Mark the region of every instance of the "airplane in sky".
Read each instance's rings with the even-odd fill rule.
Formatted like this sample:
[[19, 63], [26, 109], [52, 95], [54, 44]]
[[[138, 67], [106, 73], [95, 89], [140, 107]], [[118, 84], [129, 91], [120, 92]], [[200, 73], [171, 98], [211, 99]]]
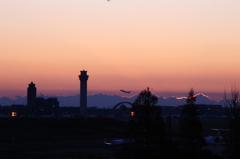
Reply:
[[119, 90], [125, 93], [130, 93], [132, 91]]

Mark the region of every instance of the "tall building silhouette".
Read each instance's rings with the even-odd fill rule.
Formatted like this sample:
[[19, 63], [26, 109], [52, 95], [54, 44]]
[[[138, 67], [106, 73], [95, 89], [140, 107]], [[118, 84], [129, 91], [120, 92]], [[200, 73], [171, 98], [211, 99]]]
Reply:
[[59, 106], [59, 102], [57, 98], [48, 98], [46, 99], [42, 97], [38, 97], [37, 99], [37, 88], [36, 88], [34, 83], [32, 81], [29, 85], [29, 86], [27, 89], [27, 105], [26, 116], [37, 117], [39, 117], [43, 115], [51, 115], [56, 117], [58, 116]]
[[37, 107], [36, 106], [36, 100], [37, 88], [36, 88], [34, 83], [32, 81], [29, 85], [29, 87], [27, 89], [27, 106], [33, 108]]
[[79, 74], [80, 86], [80, 114], [86, 114], [87, 112], [87, 81], [89, 76], [87, 75], [87, 71], [84, 70], [79, 72], [81, 72], [80, 76]]

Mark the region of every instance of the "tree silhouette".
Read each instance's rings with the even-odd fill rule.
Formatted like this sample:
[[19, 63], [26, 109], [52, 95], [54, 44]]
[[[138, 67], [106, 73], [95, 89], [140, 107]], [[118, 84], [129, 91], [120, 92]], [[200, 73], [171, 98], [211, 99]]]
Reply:
[[226, 102], [226, 106], [229, 108], [228, 117], [227, 121], [229, 130], [229, 142], [227, 145], [227, 149], [229, 154], [229, 158], [236, 159], [234, 158], [239, 158], [240, 152], [240, 116], [239, 91], [236, 87], [237, 86], [232, 86], [231, 91], [231, 95], [230, 99], [227, 99], [226, 91], [224, 94], [224, 98]]
[[196, 98], [194, 95], [194, 90], [195, 89], [191, 88], [188, 95], [186, 103], [187, 103], [183, 108], [180, 115], [179, 123], [180, 127], [179, 131], [181, 140], [181, 143], [183, 147], [191, 150], [198, 150], [204, 146], [205, 145], [205, 141], [202, 135], [202, 125], [199, 119], [198, 115], [199, 113], [196, 106], [195, 105]]
[[161, 155], [160, 151], [164, 149], [162, 148], [167, 148], [166, 143], [166, 136], [165, 125], [162, 119], [161, 114], [161, 107], [156, 105], [158, 102], [158, 98], [154, 95], [153, 95], [149, 89], [148, 87], [147, 89], [142, 91], [134, 102], [132, 108], [132, 110], [134, 113], [133, 119], [129, 121], [130, 124], [128, 137], [133, 139], [135, 141], [134, 144], [134, 149], [132, 149], [133, 156], [135, 156], [131, 158], [146, 158], [156, 157], [156, 155]]

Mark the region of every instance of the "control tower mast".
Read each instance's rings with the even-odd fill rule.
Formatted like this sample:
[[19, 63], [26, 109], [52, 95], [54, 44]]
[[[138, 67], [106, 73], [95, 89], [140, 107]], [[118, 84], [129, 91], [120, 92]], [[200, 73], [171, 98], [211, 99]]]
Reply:
[[89, 76], [87, 75], [87, 71], [84, 70], [79, 72], [81, 72], [80, 76], [79, 74], [80, 86], [80, 114], [86, 114], [87, 112], [87, 81]]

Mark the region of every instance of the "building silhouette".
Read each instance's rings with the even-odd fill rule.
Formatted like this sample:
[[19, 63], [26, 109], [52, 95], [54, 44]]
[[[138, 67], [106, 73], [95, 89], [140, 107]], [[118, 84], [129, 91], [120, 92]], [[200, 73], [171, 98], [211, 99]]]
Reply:
[[24, 115], [34, 117], [39, 117], [45, 115], [51, 115], [56, 117], [58, 116], [59, 102], [57, 98], [48, 98], [46, 99], [41, 97], [37, 97], [37, 88], [36, 88], [34, 83], [32, 81], [29, 85], [29, 86], [27, 89], [27, 105], [26, 114]]
[[80, 114], [82, 114], [82, 115], [87, 113], [87, 81], [89, 76], [87, 75], [87, 71], [83, 70], [84, 71], [79, 71], [82, 73], [79, 75], [80, 85]]
[[36, 100], [37, 88], [36, 88], [34, 83], [32, 81], [29, 85], [29, 87], [27, 89], [27, 106], [31, 108], [37, 107], [36, 106]]
[[57, 98], [55, 98], [51, 97], [46, 99], [41, 97], [38, 97], [37, 100], [37, 111], [36, 109], [37, 116], [48, 117], [46, 116], [51, 117], [49, 116], [54, 117], [58, 117], [59, 113], [59, 102]]

